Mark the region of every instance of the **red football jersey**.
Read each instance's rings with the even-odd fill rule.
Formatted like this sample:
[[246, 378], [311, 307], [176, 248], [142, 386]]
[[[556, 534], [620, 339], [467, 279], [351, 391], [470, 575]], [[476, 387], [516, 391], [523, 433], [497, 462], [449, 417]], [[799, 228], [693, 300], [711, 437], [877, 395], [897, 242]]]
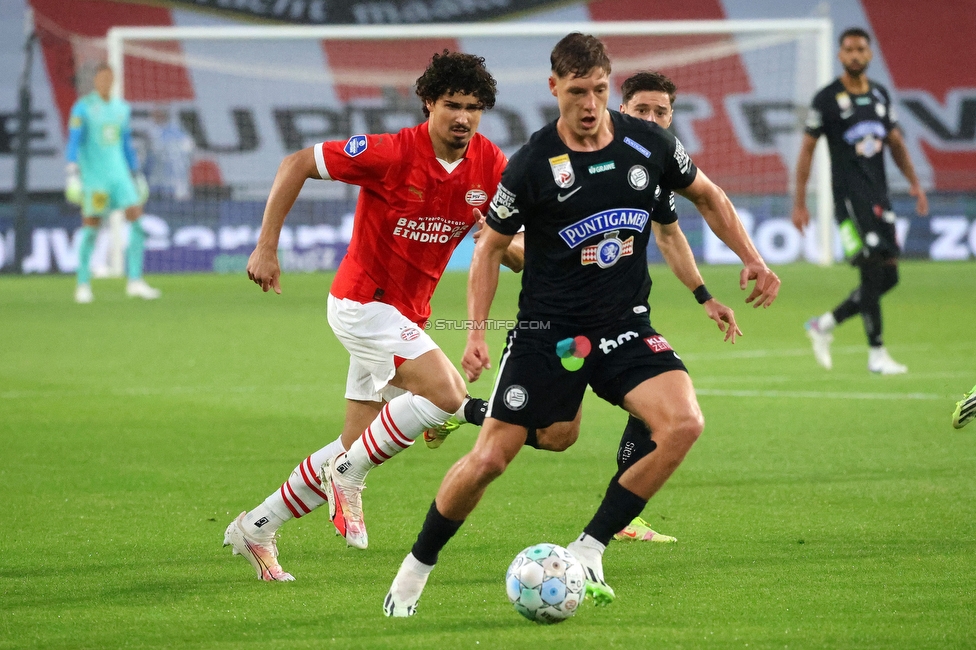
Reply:
[[407, 318], [422, 326], [430, 314], [429, 301], [453, 251], [475, 223], [473, 208], [478, 207], [485, 213], [507, 162], [504, 154], [488, 139], [476, 133], [469, 143], [465, 156], [450, 174], [436, 158], [428, 131], [428, 123], [423, 123], [395, 134], [357, 135], [346, 141], [328, 141], [315, 146], [316, 160], [323, 161], [331, 179], [360, 186], [351, 241], [331, 287], [331, 295], [364, 303], [378, 301], [393, 305]]

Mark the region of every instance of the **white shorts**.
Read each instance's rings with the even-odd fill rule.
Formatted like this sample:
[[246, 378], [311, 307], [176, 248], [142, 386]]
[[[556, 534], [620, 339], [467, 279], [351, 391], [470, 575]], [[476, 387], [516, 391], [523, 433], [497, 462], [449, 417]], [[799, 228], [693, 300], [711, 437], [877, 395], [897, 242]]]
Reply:
[[350, 354], [350, 359], [345, 398], [353, 400], [381, 402], [390, 400], [407, 391], [387, 385], [396, 373], [395, 356], [404, 359], [414, 359], [438, 346], [424, 330], [401, 314], [394, 306], [379, 302], [361, 303], [347, 299], [339, 299], [330, 294], [328, 298], [328, 321], [337, 338]]

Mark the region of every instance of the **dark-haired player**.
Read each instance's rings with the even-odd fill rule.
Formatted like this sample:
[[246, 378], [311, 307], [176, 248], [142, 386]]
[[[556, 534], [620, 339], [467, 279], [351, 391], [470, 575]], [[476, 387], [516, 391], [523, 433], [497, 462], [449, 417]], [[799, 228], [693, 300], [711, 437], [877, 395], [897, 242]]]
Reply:
[[[601, 604], [615, 597], [603, 578], [602, 555], [611, 538], [644, 509], [647, 501], [676, 469], [703, 429], [703, 420], [688, 373], [666, 340], [650, 326], [648, 299], [651, 284], [646, 259], [651, 215], [659, 192], [678, 191], [693, 201], [717, 235], [745, 262], [739, 285], [757, 280], [747, 301], [768, 306], [778, 294], [779, 280], [758, 255], [726, 195], [697, 170], [678, 140], [656, 125], [607, 110], [611, 65], [602, 41], [576, 32], [562, 39], [552, 51], [549, 86], [559, 105], [559, 119], [536, 132], [511, 160], [491, 204], [486, 229], [475, 248], [468, 284], [469, 320], [485, 321], [497, 286], [499, 264], [518, 229], [524, 224], [524, 265], [518, 317], [501, 358], [484, 425], [473, 450], [454, 465], [444, 479], [411, 553], [404, 559], [383, 605], [387, 616], [412, 616], [440, 552], [480, 500], [489, 484], [502, 473], [523, 446], [528, 431], [577, 418], [587, 384], [601, 397], [639, 416], [655, 433], [657, 448], [613, 478], [601, 506], [580, 537], [567, 546], [588, 572], [588, 591]], [[473, 382], [490, 363], [483, 330], [472, 329], [461, 365]]]
[[[704, 282], [696, 263], [690, 246], [677, 221], [674, 192], [669, 192], [655, 208], [655, 216], [660, 211], [665, 211], [651, 222], [655, 241], [669, 267], [677, 278], [699, 298], [707, 316], [716, 322], [725, 334], [725, 340], [735, 343], [735, 337], [742, 334], [736, 325], [732, 310], [709, 295], [698, 296], [697, 290], [704, 289]], [[673, 117], [673, 108], [677, 92], [676, 84], [661, 72], [641, 71], [627, 78], [621, 86], [622, 98], [619, 112], [644, 120], [653, 122], [666, 130], [670, 127]], [[627, 467], [654, 450], [655, 444], [644, 422], [630, 414], [617, 454], [618, 471], [622, 473]], [[655, 532], [648, 522], [638, 516], [621, 531], [613, 536], [616, 540], [629, 541], [675, 542], [676, 538]]]
[[928, 212], [927, 199], [917, 177], [897, 121], [889, 91], [865, 75], [872, 56], [869, 34], [860, 28], [848, 28], [839, 37], [839, 57], [844, 73], [814, 96], [796, 168], [796, 190], [792, 215], [793, 224], [802, 231], [811, 220], [806, 204], [806, 189], [816, 142], [822, 134], [826, 136], [831, 162], [835, 217], [840, 225], [841, 239], [846, 257], [860, 272], [860, 285], [833, 310], [809, 320], [805, 325], [817, 362], [826, 369], [833, 367], [830, 346], [835, 326], [860, 313], [868, 340], [868, 371], [885, 375], [906, 373], [908, 368], [892, 359], [883, 344], [880, 298], [898, 284], [899, 247], [896, 239], [895, 216], [889, 199], [883, 152], [887, 144], [895, 162], [910, 184], [909, 193], [917, 199], [916, 212], [924, 217]]
[[266, 291], [280, 292], [277, 246], [281, 228], [306, 179], [336, 180], [360, 186], [352, 239], [330, 289], [327, 318], [335, 334], [350, 354], [346, 391], [347, 407], [343, 432], [338, 439], [304, 459], [285, 482], [262, 503], [230, 522], [224, 541], [249, 560], [263, 580], [292, 580], [278, 565], [275, 532], [285, 521], [303, 516], [328, 501], [333, 522], [351, 547], [366, 548], [368, 540], [362, 513], [361, 494], [367, 472], [413, 444], [425, 429], [442, 425], [453, 416], [462, 420], [477, 418], [476, 402], [468, 399], [463, 378], [423, 328], [430, 314], [430, 299], [454, 249], [481, 215], [473, 211], [492, 197], [507, 159], [500, 150], [477, 132], [482, 114], [495, 104], [496, 84], [479, 56], [446, 52], [436, 55], [416, 84], [427, 121], [394, 134], [355, 135], [345, 141], [324, 142], [287, 156], [279, 167], [266, 207], [259, 239], [247, 265], [248, 277]]

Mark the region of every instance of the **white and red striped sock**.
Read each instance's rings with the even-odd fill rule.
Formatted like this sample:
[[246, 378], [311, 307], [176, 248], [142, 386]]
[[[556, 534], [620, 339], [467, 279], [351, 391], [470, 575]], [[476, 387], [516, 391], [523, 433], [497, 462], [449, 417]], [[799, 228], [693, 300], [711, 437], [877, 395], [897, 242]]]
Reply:
[[248, 512], [244, 519], [247, 532], [259, 535], [274, 534], [283, 523], [293, 518], [300, 518], [327, 502], [326, 492], [317, 475], [322, 464], [344, 450], [340, 437], [333, 442], [304, 459], [292, 472], [289, 478], [259, 506]]
[[358, 482], [363, 482], [369, 470], [383, 463], [412, 445], [414, 441], [425, 429], [441, 425], [453, 414], [440, 409], [424, 397], [406, 393], [395, 398], [386, 404], [377, 417], [366, 430], [350, 447], [346, 454], [347, 464], [343, 464], [342, 477]]

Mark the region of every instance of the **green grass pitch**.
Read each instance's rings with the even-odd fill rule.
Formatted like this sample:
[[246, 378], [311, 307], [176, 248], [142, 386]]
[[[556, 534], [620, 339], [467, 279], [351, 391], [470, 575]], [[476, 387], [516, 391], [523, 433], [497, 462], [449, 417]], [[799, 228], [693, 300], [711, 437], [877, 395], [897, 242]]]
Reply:
[[[562, 625], [546, 627], [526, 622], [504, 596], [504, 572], [516, 553], [535, 542], [571, 542], [594, 512], [611, 474], [625, 414], [587, 394], [580, 442], [562, 455], [524, 449], [443, 553], [414, 618], [394, 621], [382, 616], [381, 602], [445, 472], [474, 443], [476, 429], [464, 428], [434, 452], [419, 444], [371, 474], [364, 499], [371, 544], [366, 553], [349, 549], [334, 534], [325, 509], [282, 528], [281, 563], [298, 581], [279, 584], [260, 583], [247, 563], [220, 545], [227, 522], [277, 488], [301, 459], [338, 435], [347, 358], [324, 319], [329, 275], [285, 275], [282, 296], [264, 295], [242, 276], [157, 276], [150, 279], [165, 292], [158, 302], [127, 300], [120, 280], [95, 280], [93, 305], [72, 304], [72, 277], [1, 278], [0, 293], [0, 648], [604, 648], [976, 648], [976, 424], [957, 432], [950, 427], [952, 406], [976, 381], [976, 264], [906, 263], [902, 266], [902, 283], [884, 302], [887, 347], [911, 372], [901, 377], [870, 377], [859, 318], [837, 329], [834, 371], [816, 366], [801, 324], [834, 305], [856, 282], [851, 268], [781, 267], [782, 296], [768, 311], [746, 307], [733, 266], [703, 269], [712, 294], [734, 307], [746, 336], [730, 347], [684, 288], [662, 267], [653, 267], [652, 320], [689, 365], [707, 421], [705, 433], [686, 461], [643, 514], [659, 531], [678, 537], [675, 545], [612, 543], [605, 557], [606, 575], [619, 596], [609, 608], [586, 607]], [[465, 274], [447, 274], [434, 300], [434, 318], [463, 319]], [[517, 276], [504, 274], [493, 316], [510, 318], [516, 310]], [[454, 361], [463, 351], [463, 332], [441, 331], [433, 335]], [[489, 338], [495, 358], [502, 351], [503, 331]], [[490, 377], [470, 389], [487, 396]]]

